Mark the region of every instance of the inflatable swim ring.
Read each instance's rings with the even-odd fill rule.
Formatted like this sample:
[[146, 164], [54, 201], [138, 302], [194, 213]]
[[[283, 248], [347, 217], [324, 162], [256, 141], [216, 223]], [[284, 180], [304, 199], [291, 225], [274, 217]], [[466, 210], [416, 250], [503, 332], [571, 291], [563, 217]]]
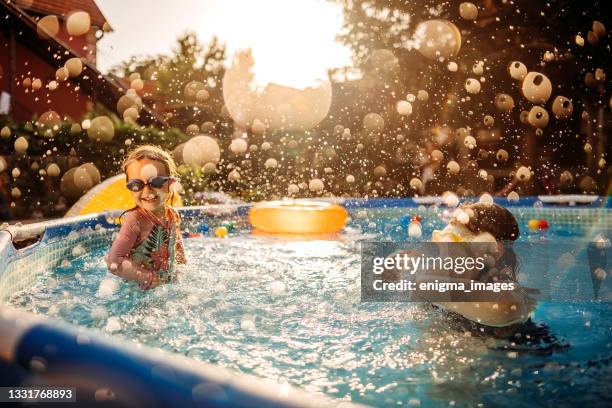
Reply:
[[291, 201], [274, 201], [255, 204], [249, 211], [249, 220], [253, 228], [257, 231], [274, 234], [323, 234], [339, 232], [344, 226], [348, 217], [348, 211], [340, 205], [326, 202], [289, 200]]
[[[95, 186], [79, 199], [67, 212], [64, 217], [68, 217], [112, 210], [127, 210], [134, 207], [135, 203], [130, 192], [126, 187], [126, 181], [124, 173], [105, 179], [102, 183]], [[171, 203], [168, 198], [167, 204], [177, 207], [182, 206], [182, 201], [179, 194], [170, 195], [170, 197], [175, 196]]]

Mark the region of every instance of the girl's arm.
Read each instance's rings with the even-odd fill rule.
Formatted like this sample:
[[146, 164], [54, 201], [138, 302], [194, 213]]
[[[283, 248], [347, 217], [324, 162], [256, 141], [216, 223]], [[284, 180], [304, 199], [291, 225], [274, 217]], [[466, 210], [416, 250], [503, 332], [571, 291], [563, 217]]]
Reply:
[[176, 262], [180, 264], [186, 264], [187, 262], [186, 256], [185, 254], [183, 242], [182, 233], [180, 226], [180, 217], [177, 212], [173, 209], [175, 213], [176, 221], [177, 236], [175, 245], [176, 257]]
[[138, 215], [134, 210], [126, 214], [118, 235], [105, 259], [110, 272], [124, 279], [129, 280], [136, 281], [143, 285], [147, 286], [151, 284], [152, 276], [151, 272], [132, 263], [129, 258], [129, 254], [136, 244], [139, 236], [141, 227]]
[[481, 302], [441, 302], [437, 304], [448, 310], [457, 313], [468, 319], [481, 324], [493, 327], [504, 327], [525, 322], [535, 308], [535, 302], [524, 295], [511, 293], [505, 296], [504, 299], [498, 302], [487, 301]]

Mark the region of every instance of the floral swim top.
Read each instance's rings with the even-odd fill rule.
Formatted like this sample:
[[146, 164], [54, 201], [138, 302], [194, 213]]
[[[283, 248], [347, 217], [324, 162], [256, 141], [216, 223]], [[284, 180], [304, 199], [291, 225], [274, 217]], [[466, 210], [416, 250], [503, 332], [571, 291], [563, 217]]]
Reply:
[[106, 260], [112, 272], [120, 276], [125, 276], [132, 272], [151, 275], [152, 279], [148, 285], [140, 285], [144, 287], [150, 286], [151, 282], [168, 283], [176, 279], [174, 268], [175, 258], [178, 263], [185, 263], [185, 259], [183, 245], [179, 227], [179, 217], [175, 210], [170, 207], [166, 207], [166, 215], [163, 220], [149, 211], [140, 208], [127, 212], [124, 216], [121, 229], [108, 254]]

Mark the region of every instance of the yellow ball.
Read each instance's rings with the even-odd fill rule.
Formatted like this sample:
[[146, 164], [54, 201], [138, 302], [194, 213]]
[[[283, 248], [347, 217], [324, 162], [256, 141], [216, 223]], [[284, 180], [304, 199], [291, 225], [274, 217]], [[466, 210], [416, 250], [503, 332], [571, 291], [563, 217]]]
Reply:
[[215, 230], [215, 236], [219, 238], [223, 238], [227, 237], [228, 233], [228, 231], [226, 227], [220, 226], [222, 227], [217, 227]]
[[529, 229], [534, 230], [538, 230], [539, 220], [535, 219], [531, 219], [528, 221], [528, 225]]

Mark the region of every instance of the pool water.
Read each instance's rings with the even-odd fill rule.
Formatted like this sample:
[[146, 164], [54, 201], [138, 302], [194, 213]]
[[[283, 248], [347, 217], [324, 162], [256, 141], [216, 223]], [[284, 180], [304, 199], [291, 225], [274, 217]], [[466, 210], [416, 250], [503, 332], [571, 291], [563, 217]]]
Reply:
[[[42, 276], [34, 287], [14, 295], [9, 302], [22, 308], [180, 354], [336, 398], [378, 406], [498, 406], [567, 406], [579, 403], [597, 406], [612, 405], [612, 309], [609, 303], [591, 301], [540, 302], [529, 326], [508, 341], [477, 330], [458, 318], [426, 304], [402, 303], [360, 303], [360, 239], [407, 239], [406, 232], [394, 212], [368, 208], [367, 212], [354, 215], [350, 230], [334, 240], [291, 240], [252, 236], [246, 231], [239, 231], [226, 240], [205, 236], [184, 241], [190, 264], [182, 268], [179, 281], [147, 292], [108, 276], [103, 257], [108, 248], [79, 257]], [[545, 233], [523, 234], [520, 240], [549, 239], [559, 242], [575, 238], [576, 233], [558, 226]], [[434, 218], [424, 220], [423, 238], [431, 237], [431, 230], [444, 224]], [[549, 255], [553, 260], [562, 255], [550, 244]]]

